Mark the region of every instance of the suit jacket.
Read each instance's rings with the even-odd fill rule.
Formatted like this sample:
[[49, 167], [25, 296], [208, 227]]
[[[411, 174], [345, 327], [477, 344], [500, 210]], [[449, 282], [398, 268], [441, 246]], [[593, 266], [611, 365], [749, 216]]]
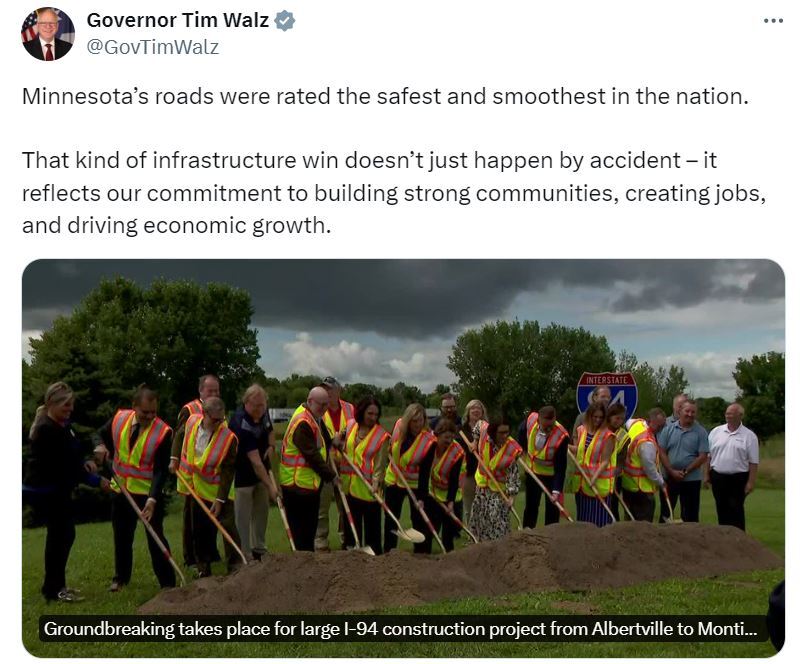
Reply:
[[[37, 37], [32, 40], [28, 41], [23, 44], [28, 53], [37, 59], [44, 60], [44, 56], [41, 43], [39, 37]], [[68, 53], [72, 46], [71, 43], [54, 37], [55, 50], [54, 59], [57, 60], [63, 57]]]

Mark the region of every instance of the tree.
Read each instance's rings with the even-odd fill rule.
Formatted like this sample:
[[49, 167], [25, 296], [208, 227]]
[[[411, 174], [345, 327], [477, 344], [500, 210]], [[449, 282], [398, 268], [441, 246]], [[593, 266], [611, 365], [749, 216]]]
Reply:
[[761, 355], [755, 355], [750, 359], [739, 358], [733, 376], [739, 390], [738, 399], [745, 409], [744, 422], [760, 436], [765, 437], [784, 431], [785, 427], [785, 355], [779, 352], [769, 352]]
[[192, 282], [156, 280], [146, 289], [127, 279], [117, 278], [103, 281], [83, 299], [71, 315], [58, 318], [40, 339], [31, 339], [31, 362], [24, 374], [23, 392], [26, 398], [23, 411], [28, 418], [48, 385], [59, 380], [65, 380], [76, 393], [75, 422], [90, 427], [98, 427], [120, 407], [130, 405], [132, 392], [140, 383], [147, 383], [160, 393], [160, 415], [172, 422], [182, 404], [197, 394], [199, 375], [213, 372], [221, 377], [222, 395], [228, 407], [232, 409], [246, 384], [266, 378], [256, 362], [259, 356], [255, 330], [249, 327], [253, 310], [249, 296], [245, 291], [216, 283], [201, 286]]
[[600, 372], [613, 370], [615, 363], [615, 357], [604, 336], [597, 336], [582, 328], [571, 328], [552, 323], [542, 329], [537, 321], [515, 322], [499, 321], [464, 333], [457, 338], [447, 364], [457, 377], [462, 403], [473, 398], [480, 398], [491, 412], [504, 412], [513, 422], [520, 420], [528, 410], [550, 403], [557, 408], [560, 421], [570, 425], [576, 416], [576, 386], [583, 371]]
[[672, 364], [668, 369], [664, 367], [653, 367], [647, 362], [639, 363], [637, 357], [632, 353], [622, 349], [616, 367], [617, 372], [631, 372], [636, 381], [638, 393], [638, 405], [635, 412], [639, 415], [645, 416], [649, 410], [655, 407], [661, 407], [667, 415], [671, 414], [673, 398], [678, 394], [685, 392], [689, 385], [682, 368]]
[[713, 397], [696, 399], [697, 407], [697, 420], [709, 431], [716, 426], [725, 422], [724, 412], [729, 404], [724, 398], [717, 396]]

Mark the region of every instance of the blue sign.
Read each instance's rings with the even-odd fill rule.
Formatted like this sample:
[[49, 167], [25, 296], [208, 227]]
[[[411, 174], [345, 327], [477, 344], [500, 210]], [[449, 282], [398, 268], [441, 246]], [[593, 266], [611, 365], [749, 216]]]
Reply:
[[580, 412], [585, 412], [592, 401], [595, 390], [600, 387], [609, 387], [611, 394], [611, 403], [620, 403], [624, 405], [626, 410], [626, 419], [632, 418], [636, 410], [638, 402], [638, 391], [634, 377], [630, 372], [618, 373], [594, 373], [586, 372], [581, 375], [577, 388], [577, 405]]

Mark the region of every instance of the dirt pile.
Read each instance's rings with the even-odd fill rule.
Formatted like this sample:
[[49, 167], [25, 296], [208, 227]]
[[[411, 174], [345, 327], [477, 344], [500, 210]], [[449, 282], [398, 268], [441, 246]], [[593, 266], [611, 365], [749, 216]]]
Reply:
[[559, 525], [514, 533], [502, 541], [471, 545], [447, 555], [421, 556], [396, 551], [376, 558], [357, 552], [272, 554], [230, 576], [201, 579], [183, 588], [166, 590], [139, 608], [142, 614], [260, 614], [349, 612], [416, 604], [450, 598], [497, 595], [542, 590], [583, 590], [626, 585], [675, 577], [696, 578], [741, 571], [781, 567], [783, 560], [736, 528], [697, 524], [655, 525], [642, 522], [626, 522], [600, 529], [588, 524]]

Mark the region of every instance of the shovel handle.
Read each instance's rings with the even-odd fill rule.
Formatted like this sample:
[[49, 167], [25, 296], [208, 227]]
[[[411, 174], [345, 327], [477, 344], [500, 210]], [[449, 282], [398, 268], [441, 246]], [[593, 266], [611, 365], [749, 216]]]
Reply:
[[159, 537], [151, 524], [145, 517], [133, 498], [130, 493], [121, 480], [118, 478], [117, 485], [143, 524], [149, 534], [155, 542], [163, 555], [176, 572], [181, 580], [182, 585], [186, 585], [186, 580], [183, 573], [171, 555], [170, 552]]
[[434, 499], [446, 513], [454, 522], [454, 523], [462, 528], [472, 539], [474, 543], [478, 543], [479, 541], [475, 535], [457, 515], [448, 508], [446, 504], [434, 497]]
[[578, 471], [585, 480], [590, 489], [605, 509], [614, 523], [616, 522], [616, 518], [604, 499], [598, 492], [590, 479], [577, 460], [575, 455], [568, 449], [568, 454]]
[[[360, 542], [354, 520], [345, 495], [339, 483], [335, 484], [337, 493], [339, 494], [349, 525], [354, 536], [355, 547], [360, 547]], [[330, 458], [330, 465], [336, 474], [336, 478], [340, 476], [332, 455]]]
[[520, 457], [519, 456], [518, 461], [525, 471], [538, 485], [552, 503], [569, 522], [573, 523], [574, 521], [563, 505], [556, 500], [548, 489], [533, 470], [529, 467], [525, 460]]
[[224, 538], [230, 543], [240, 556], [245, 566], [248, 562], [239, 546], [204, 502], [192, 488], [182, 475], [177, 472], [177, 476], [190, 494], [197, 502], [216, 527], [221, 533]]
[[269, 478], [277, 496], [277, 504], [290, 546], [293, 553], [296, 549], [293, 537], [288, 520], [281, 493], [275, 479], [273, 471], [269, 469], [268, 474]]
[[416, 497], [402, 473], [390, 455], [389, 459], [389, 463], [397, 477], [403, 484], [412, 502], [416, 507], [421, 516], [440, 547], [443, 553], [447, 553], [443, 543], [427, 515], [425, 511], [420, 505]]
[[624, 499], [621, 493], [615, 491], [616, 495], [620, 503], [624, 509], [626, 513], [632, 521], [635, 521], [635, 518], [631, 512]]

